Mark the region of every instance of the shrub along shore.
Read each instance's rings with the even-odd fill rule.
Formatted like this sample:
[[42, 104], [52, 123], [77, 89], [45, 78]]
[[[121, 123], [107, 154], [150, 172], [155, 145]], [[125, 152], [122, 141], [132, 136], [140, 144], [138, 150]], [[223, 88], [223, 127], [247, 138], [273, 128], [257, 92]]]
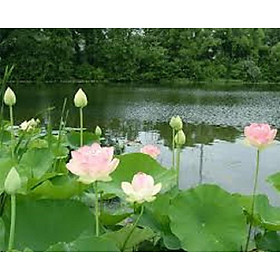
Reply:
[[73, 80], [77, 81], [144, 82], [153, 82], [182, 79], [189, 81], [198, 81], [207, 82], [223, 80], [231, 81], [233, 80], [252, 83], [267, 82], [280, 83], [280, 29], [272, 28], [256, 28], [252, 29], [244, 28], [187, 28], [183, 29], [133, 28], [66, 29], [41, 29], [0, 29], [0, 75], [2, 75], [6, 65], [16, 65], [11, 79], [18, 81], [66, 81]]

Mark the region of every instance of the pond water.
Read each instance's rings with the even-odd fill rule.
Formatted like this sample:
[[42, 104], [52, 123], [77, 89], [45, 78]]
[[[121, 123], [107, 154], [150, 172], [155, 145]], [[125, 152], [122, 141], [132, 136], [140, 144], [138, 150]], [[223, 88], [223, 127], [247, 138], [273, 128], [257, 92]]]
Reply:
[[[55, 110], [52, 111], [52, 122], [58, 126], [63, 99], [67, 96], [69, 112], [68, 125], [78, 127], [79, 119], [78, 111], [72, 104], [73, 96], [79, 87], [83, 87], [88, 96], [89, 104], [85, 109], [85, 124], [88, 129], [93, 131], [97, 124], [109, 135], [126, 143], [126, 152], [137, 151], [145, 144], [157, 144], [161, 150], [159, 161], [165, 166], [171, 166], [171, 132], [168, 122], [172, 115], [180, 115], [185, 123], [184, 131], [187, 135], [187, 142], [182, 153], [181, 177], [180, 188], [188, 188], [200, 183], [209, 183], [218, 184], [231, 192], [251, 193], [255, 166], [256, 150], [243, 144], [243, 127], [252, 122], [267, 122], [280, 130], [280, 87], [256, 87], [224, 86], [216, 87], [207, 85], [189, 86], [120, 85], [64, 84], [16, 84], [11, 86], [17, 94], [16, 115], [17, 123], [30, 118], [48, 107], [55, 106]], [[280, 170], [279, 160], [280, 156], [280, 139], [278, 134], [276, 144], [261, 153], [259, 192], [267, 194], [274, 205], [280, 205], [280, 194], [264, 181], [267, 176]], [[47, 116], [43, 114], [40, 118], [43, 124]]]

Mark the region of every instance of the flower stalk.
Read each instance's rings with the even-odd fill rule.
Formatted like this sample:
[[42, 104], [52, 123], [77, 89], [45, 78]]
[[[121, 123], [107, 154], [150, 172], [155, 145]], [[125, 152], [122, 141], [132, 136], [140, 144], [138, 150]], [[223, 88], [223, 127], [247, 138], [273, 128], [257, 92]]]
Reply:
[[176, 145], [177, 154], [176, 161], [176, 168], [177, 179], [176, 181], [178, 189], [179, 187], [180, 166], [180, 160], [181, 148], [186, 142], [186, 137], [183, 131], [184, 130], [179, 130], [175, 136], [174, 141]]
[[254, 185], [252, 201], [251, 210], [250, 212], [251, 216], [248, 232], [246, 244], [245, 248], [245, 252], [249, 251], [248, 250], [249, 244], [252, 228], [255, 204], [255, 200], [257, 187], [258, 183], [259, 168], [260, 156], [260, 149], [257, 149], [256, 161], [256, 165], [254, 181]]
[[11, 218], [10, 231], [8, 247], [8, 251], [12, 251], [14, 245], [15, 233], [16, 214], [16, 194], [12, 194], [11, 197]]
[[84, 146], [83, 145], [83, 109], [82, 107], [79, 109], [80, 113], [80, 147]]
[[11, 106], [9, 106], [10, 117], [11, 129], [11, 152], [13, 160], [14, 158], [14, 154], [15, 140], [14, 125], [13, 109], [13, 107]]
[[175, 130], [176, 129], [172, 128], [172, 166], [175, 170]]
[[177, 151], [176, 162], [177, 160], [176, 165], [177, 182], [177, 186], [179, 187], [179, 183], [180, 167], [180, 163], [181, 147], [179, 146], [177, 146], [176, 153]]
[[99, 234], [99, 195], [97, 186], [97, 182], [96, 180], [94, 188], [95, 190], [95, 213], [96, 229], [96, 235], [98, 238]]
[[130, 231], [125, 240], [121, 249], [122, 252], [125, 251], [127, 244], [130, 238], [138, 224], [139, 221], [143, 214], [144, 210], [144, 206], [142, 203], [140, 213], [138, 217], [132, 227]]

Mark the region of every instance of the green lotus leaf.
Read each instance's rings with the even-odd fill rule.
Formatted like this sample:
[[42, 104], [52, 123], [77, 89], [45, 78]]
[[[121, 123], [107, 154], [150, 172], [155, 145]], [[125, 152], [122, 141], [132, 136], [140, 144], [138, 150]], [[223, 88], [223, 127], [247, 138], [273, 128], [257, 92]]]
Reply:
[[63, 175], [59, 176], [57, 175], [49, 179], [44, 181], [43, 183], [34, 188], [34, 189], [30, 194], [30, 196], [39, 199], [67, 199], [79, 194], [83, 193], [83, 191], [91, 187], [90, 185], [87, 185], [77, 182], [76, 178], [67, 176], [68, 175]]
[[272, 232], [265, 232], [263, 235], [260, 233], [256, 235], [255, 239], [257, 247], [258, 250], [265, 251], [276, 252], [280, 252], [280, 234], [274, 231], [270, 231]]
[[[270, 205], [268, 197], [265, 195], [256, 195], [255, 201], [254, 214], [253, 220], [254, 224], [259, 225], [269, 230], [274, 231], [280, 230], [280, 208]], [[250, 215], [251, 214], [252, 196], [241, 195], [239, 194], [234, 194], [234, 195], [238, 200], [240, 204], [246, 212], [246, 213]]]
[[[67, 134], [67, 142], [69, 146], [73, 149], [78, 149], [80, 146], [80, 132], [72, 131], [68, 133]], [[84, 131], [83, 134], [83, 141], [84, 145], [90, 145], [99, 140], [99, 137], [93, 133], [91, 132]]]
[[32, 148], [27, 151], [23, 156], [20, 162], [19, 167], [20, 169], [25, 170], [27, 174], [26, 174], [28, 178], [40, 178], [47, 172], [48, 172], [51, 167], [52, 166], [54, 157], [52, 153], [46, 148]]
[[[149, 240], [155, 237], [155, 233], [149, 228], [142, 228], [136, 227], [130, 237], [124, 249], [124, 251], [132, 251], [133, 248], [138, 245], [142, 242], [146, 240]], [[120, 250], [122, 250], [124, 245], [124, 243], [131, 230], [133, 226], [134, 225], [127, 225], [118, 231], [110, 232], [105, 234], [104, 237], [108, 238], [114, 241], [117, 245]]]
[[169, 209], [171, 201], [172, 196], [170, 192], [157, 196], [156, 200], [150, 203], [146, 203], [144, 213], [140, 221], [140, 224], [146, 226], [150, 227], [153, 231], [157, 232], [162, 239], [164, 245], [167, 249], [172, 250], [177, 250], [181, 248], [180, 240], [173, 234], [170, 228]]
[[69, 243], [64, 242], [60, 242], [56, 244], [49, 247], [47, 251], [50, 252], [118, 252], [119, 250], [115, 243], [111, 240], [107, 238], [101, 237], [91, 236], [89, 237], [81, 237]]
[[178, 237], [181, 242], [182, 248], [187, 251], [240, 251], [245, 244], [247, 231], [246, 228], [246, 220], [238, 201], [227, 192], [215, 185], [200, 185], [195, 188], [184, 191], [172, 200], [169, 212], [172, 232]]
[[280, 190], [280, 172], [276, 173], [267, 177], [267, 182], [271, 183], [279, 192]]
[[[34, 251], [44, 251], [51, 246], [59, 242], [71, 242], [76, 239], [82, 234], [90, 234], [94, 233], [95, 227], [95, 220], [94, 216], [88, 208], [83, 203], [72, 200], [34, 200], [18, 197], [16, 212], [17, 210], [15, 240], [15, 244], [14, 248], [18, 250], [24, 250], [25, 248], [29, 248]], [[9, 205], [7, 204], [4, 217], [5, 227], [9, 233], [10, 221], [10, 212]], [[8, 237], [6, 232], [6, 245], [8, 241]]]

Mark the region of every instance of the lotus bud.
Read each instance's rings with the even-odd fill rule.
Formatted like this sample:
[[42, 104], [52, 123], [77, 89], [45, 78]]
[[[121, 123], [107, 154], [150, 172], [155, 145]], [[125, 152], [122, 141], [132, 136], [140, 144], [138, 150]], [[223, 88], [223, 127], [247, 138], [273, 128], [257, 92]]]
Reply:
[[181, 117], [177, 115], [176, 117], [173, 116], [170, 121], [169, 124], [172, 128], [178, 131], [182, 129], [183, 127], [183, 123], [181, 118], [179, 118]]
[[8, 174], [4, 183], [4, 189], [6, 192], [7, 193], [11, 195], [16, 193], [21, 187], [21, 179], [18, 172], [17, 171], [15, 167], [12, 167]]
[[14, 92], [13, 91], [10, 87], [8, 87], [5, 92], [4, 95], [4, 102], [7, 106], [11, 106], [15, 105], [16, 101], [16, 97]]
[[75, 95], [74, 99], [74, 103], [76, 107], [81, 108], [85, 107], [86, 105], [87, 107], [88, 100], [87, 102], [87, 97], [83, 90], [80, 88]]
[[95, 133], [99, 138], [102, 134], [102, 131], [100, 127], [98, 126], [96, 126]]
[[175, 143], [177, 146], [181, 146], [185, 144], [186, 142], [186, 137], [184, 132], [182, 131], [184, 130], [179, 130], [176, 134], [174, 139]]

